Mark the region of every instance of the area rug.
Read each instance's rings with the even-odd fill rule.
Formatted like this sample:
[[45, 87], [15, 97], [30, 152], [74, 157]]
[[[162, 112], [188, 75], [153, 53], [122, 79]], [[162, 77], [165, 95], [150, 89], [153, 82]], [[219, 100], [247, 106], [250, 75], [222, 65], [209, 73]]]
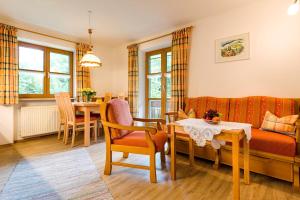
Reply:
[[79, 149], [66, 152], [58, 153], [36, 157], [33, 157], [25, 160], [21, 160], [16, 166], [9, 179], [0, 193], [0, 200], [13, 200], [44, 199], [48, 200], [57, 199], [102, 199], [109, 200], [113, 198], [107, 187], [101, 178], [97, 170], [88, 153], [85, 149]]

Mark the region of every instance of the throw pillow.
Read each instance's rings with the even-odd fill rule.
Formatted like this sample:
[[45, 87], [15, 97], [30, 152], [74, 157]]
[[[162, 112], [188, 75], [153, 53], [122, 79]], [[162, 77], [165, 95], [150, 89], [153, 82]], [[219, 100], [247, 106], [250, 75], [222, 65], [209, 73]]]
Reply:
[[178, 120], [180, 120], [190, 118], [196, 118], [196, 114], [194, 110], [192, 109], [190, 109], [188, 113], [186, 113], [181, 109], [179, 109], [178, 112]]
[[272, 131], [289, 135], [295, 135], [295, 131], [296, 127], [295, 124], [297, 120], [299, 117], [299, 115], [293, 115], [285, 116], [280, 118], [275, 115], [269, 111], [266, 112], [262, 125], [261, 126], [261, 130]]

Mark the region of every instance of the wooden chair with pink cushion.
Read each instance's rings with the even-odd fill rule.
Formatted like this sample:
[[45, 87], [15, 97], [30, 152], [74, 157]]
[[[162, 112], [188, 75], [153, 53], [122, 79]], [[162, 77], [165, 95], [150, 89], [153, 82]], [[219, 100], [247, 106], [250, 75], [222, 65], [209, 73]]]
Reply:
[[[68, 129], [71, 128], [72, 128], [72, 138], [71, 147], [73, 147], [75, 142], [76, 132], [76, 131], [83, 130], [84, 130], [84, 116], [79, 116], [75, 115], [75, 111], [70, 98], [69, 93], [60, 93], [61, 98], [62, 98], [64, 110], [65, 115], [67, 120], [66, 121], [65, 129], [64, 133], [64, 139], [66, 145], [68, 141]], [[99, 118], [91, 115], [90, 120], [91, 128], [94, 128], [94, 137], [95, 143], [97, 140], [97, 121]]]
[[[165, 124], [165, 120], [161, 119], [150, 119], [132, 118], [129, 107], [128, 102], [121, 99], [112, 99], [109, 103], [105, 103], [100, 107], [101, 121], [104, 129], [106, 144], [106, 159], [104, 173], [106, 175], [111, 175], [112, 165], [142, 169], [146, 170], [150, 170], [150, 180], [153, 184], [157, 182], [156, 173], [156, 167], [155, 154], [160, 151], [162, 167], [165, 163], [165, 159], [164, 146], [167, 140], [167, 134], [161, 130], [162, 124]], [[150, 157], [150, 165], [148, 166], [138, 165], [120, 162], [112, 162], [112, 151], [123, 152], [123, 157], [127, 159], [129, 153], [147, 155]], [[149, 123], [149, 122], [158, 124], [157, 128], [153, 127], [148, 127], [134, 126], [134, 121], [139, 121]]]

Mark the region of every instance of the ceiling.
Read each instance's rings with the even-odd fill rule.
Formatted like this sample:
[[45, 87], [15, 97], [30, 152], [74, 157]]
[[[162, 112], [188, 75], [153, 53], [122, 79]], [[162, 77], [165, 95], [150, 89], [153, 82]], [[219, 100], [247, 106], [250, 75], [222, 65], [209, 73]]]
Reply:
[[85, 40], [88, 36], [87, 32], [88, 24], [88, 10], [92, 10], [92, 28], [95, 29], [93, 35], [93, 40], [113, 45], [116, 45], [121, 43], [134, 41], [170, 30], [176, 27], [198, 20], [198, 19], [224, 12], [236, 7], [249, 3], [254, 0], [0, 0], [0, 17], [7, 19], [19, 21], [49, 29], [61, 33]]

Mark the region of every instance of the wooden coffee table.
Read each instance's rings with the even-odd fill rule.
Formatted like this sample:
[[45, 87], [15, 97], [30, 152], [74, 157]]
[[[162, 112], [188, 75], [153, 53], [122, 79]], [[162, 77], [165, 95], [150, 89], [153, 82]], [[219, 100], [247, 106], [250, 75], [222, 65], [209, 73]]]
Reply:
[[[220, 140], [232, 143], [232, 169], [233, 175], [232, 179], [233, 185], [233, 200], [240, 199], [240, 175], [239, 156], [240, 148], [239, 144], [242, 139], [243, 141], [243, 150], [244, 156], [243, 154], [244, 166], [244, 184], [250, 184], [249, 167], [249, 143], [247, 140], [244, 130], [224, 130], [219, 134], [214, 136], [214, 139]], [[171, 169], [170, 171], [172, 180], [176, 180], [176, 132], [180, 132], [180, 133], [184, 132], [183, 127], [174, 123], [168, 124], [168, 129], [171, 139]]]

